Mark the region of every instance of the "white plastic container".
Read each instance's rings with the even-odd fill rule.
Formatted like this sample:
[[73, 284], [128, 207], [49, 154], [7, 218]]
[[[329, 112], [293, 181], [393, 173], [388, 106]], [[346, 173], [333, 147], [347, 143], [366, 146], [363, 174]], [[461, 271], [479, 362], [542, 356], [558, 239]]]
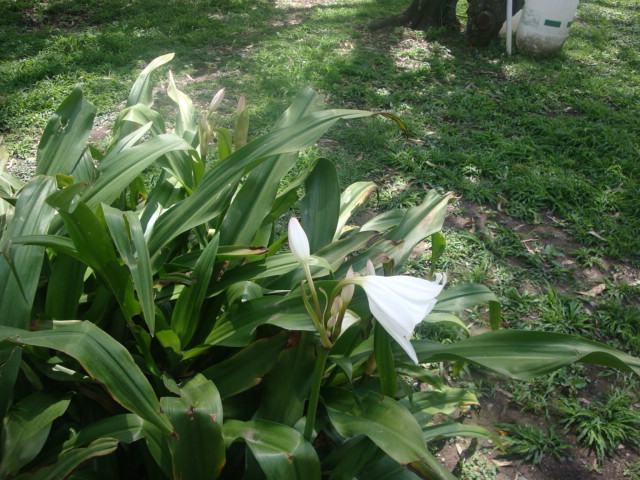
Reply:
[[579, 0], [526, 0], [516, 37], [516, 44], [520, 50], [538, 54], [550, 54], [560, 51], [569, 34], [569, 30], [577, 9]]

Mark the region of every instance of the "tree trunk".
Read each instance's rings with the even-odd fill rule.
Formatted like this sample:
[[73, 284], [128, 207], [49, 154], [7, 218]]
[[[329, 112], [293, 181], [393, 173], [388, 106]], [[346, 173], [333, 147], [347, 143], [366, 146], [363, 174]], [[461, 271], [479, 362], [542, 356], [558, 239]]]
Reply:
[[[456, 7], [459, 0], [412, 0], [411, 4], [401, 14], [374, 22], [369, 28], [374, 29], [401, 26], [419, 30], [426, 30], [430, 28], [446, 26], [459, 29], [460, 23], [456, 15]], [[506, 0], [468, 0], [467, 23], [465, 33], [470, 46], [485, 46], [498, 36], [499, 31], [506, 19]], [[522, 8], [525, 0], [512, 0], [514, 14]]]
[[456, 6], [459, 0], [414, 0], [405, 11], [398, 15], [375, 22], [369, 28], [375, 29], [398, 26], [404, 26], [418, 30], [426, 30], [432, 27], [448, 26], [459, 29], [460, 25], [456, 15]]
[[[469, 45], [479, 47], [487, 46], [493, 39], [497, 37], [502, 26], [506, 20], [506, 0], [469, 0], [467, 23], [465, 32]], [[524, 6], [524, 0], [512, 0], [513, 8], [513, 14], [519, 11]]]

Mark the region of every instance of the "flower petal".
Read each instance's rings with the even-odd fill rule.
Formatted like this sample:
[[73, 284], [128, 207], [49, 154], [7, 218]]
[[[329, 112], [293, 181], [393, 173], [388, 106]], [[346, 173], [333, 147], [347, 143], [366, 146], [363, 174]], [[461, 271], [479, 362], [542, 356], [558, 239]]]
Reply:
[[289, 221], [288, 228], [289, 245], [292, 253], [298, 262], [304, 265], [308, 263], [310, 255], [310, 249], [307, 236], [296, 217], [291, 217]]
[[436, 304], [435, 298], [443, 289], [445, 285], [426, 280], [407, 276], [394, 276], [388, 277], [372, 276], [354, 278], [355, 283], [360, 284], [364, 289], [368, 299], [370, 311], [385, 329], [402, 347], [416, 364], [417, 358], [410, 340], [416, 325], [421, 322]]

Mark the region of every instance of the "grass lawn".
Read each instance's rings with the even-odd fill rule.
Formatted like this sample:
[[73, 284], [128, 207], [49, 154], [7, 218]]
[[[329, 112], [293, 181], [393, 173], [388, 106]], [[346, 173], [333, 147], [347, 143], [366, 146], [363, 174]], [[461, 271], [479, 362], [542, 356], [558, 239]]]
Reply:
[[[366, 27], [372, 20], [402, 11], [408, 0], [333, 0], [311, 1], [225, 0], [3, 0], [0, 6], [0, 127], [13, 171], [29, 172], [39, 135], [51, 114], [78, 82], [98, 109], [97, 124], [108, 126], [141, 68], [161, 53], [177, 52], [170, 66], [179, 85], [203, 108], [219, 88], [227, 88], [225, 107], [230, 125], [237, 100], [243, 94], [251, 107], [251, 134], [266, 133], [298, 90], [307, 84], [324, 94], [330, 106], [388, 111], [404, 119], [410, 130], [408, 137], [384, 117], [341, 125], [303, 155], [301, 165], [322, 155], [338, 165], [341, 185], [371, 178], [381, 187], [368, 208], [380, 211], [418, 203], [427, 188], [454, 192], [462, 199], [452, 211], [447, 237], [448, 250], [438, 269], [448, 271], [453, 282], [470, 281], [486, 283], [503, 298], [504, 325], [584, 335], [640, 356], [640, 77], [640, 4], [635, 0], [583, 0], [562, 53], [548, 58], [504, 54], [504, 39], [485, 49], [470, 49], [459, 32], [437, 31], [419, 32], [401, 28], [370, 32]], [[576, 394], [576, 387], [593, 381], [593, 372], [572, 370], [545, 384], [511, 386], [520, 405], [533, 410]], [[446, 342], [456, 331], [428, 331], [420, 332]], [[428, 255], [416, 254], [411, 267], [420, 272]], [[157, 101], [161, 108], [173, 108], [160, 91]], [[464, 24], [466, 1], [459, 2], [459, 14]], [[469, 312], [468, 321], [479, 322], [479, 312]], [[617, 382], [631, 392], [634, 385], [623, 379]]]

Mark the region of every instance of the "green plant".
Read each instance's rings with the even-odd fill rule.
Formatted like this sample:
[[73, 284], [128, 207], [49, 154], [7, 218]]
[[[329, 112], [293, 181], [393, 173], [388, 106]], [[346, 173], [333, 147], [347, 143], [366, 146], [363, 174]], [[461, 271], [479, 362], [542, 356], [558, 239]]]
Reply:
[[502, 439], [507, 448], [507, 452], [521, 456], [523, 463], [531, 463], [535, 465], [541, 463], [545, 456], [553, 456], [559, 460], [563, 458], [570, 446], [564, 442], [562, 436], [558, 434], [551, 425], [548, 432], [543, 431], [538, 428], [532, 426], [516, 424], [497, 424], [495, 425], [510, 434]]
[[465, 458], [461, 461], [461, 480], [495, 480], [498, 469], [496, 465], [483, 454], [481, 452], [475, 451], [471, 457]]
[[603, 401], [596, 401], [583, 405], [577, 400], [565, 399], [559, 406], [558, 410], [564, 416], [560, 420], [567, 430], [575, 434], [580, 444], [595, 453], [597, 459], [600, 464], [605, 456], [612, 455], [620, 444], [627, 443], [635, 445], [640, 445], [640, 414], [632, 408], [637, 398], [629, 391], [618, 387], [612, 387]]
[[626, 463], [623, 471], [623, 475], [630, 478], [632, 480], [640, 480], [640, 461], [633, 463]]
[[[36, 174], [26, 185], [3, 171], [0, 177], [2, 222], [0, 288], [0, 414], [3, 418], [0, 477], [17, 479], [83, 477], [106, 471], [111, 478], [129, 478], [135, 471], [151, 478], [302, 478], [307, 479], [393, 476], [408, 468], [421, 478], [453, 479], [429, 451], [427, 442], [460, 435], [489, 436], [490, 432], [478, 426], [431, 422], [435, 416], [477, 400], [463, 390], [450, 389], [420, 364], [447, 361], [478, 363], [499, 373], [524, 378], [544, 374], [582, 359], [640, 373], [640, 361], [612, 348], [575, 337], [554, 333], [499, 330], [500, 311], [496, 296], [481, 284], [457, 285], [444, 290], [444, 276], [434, 273], [437, 282], [400, 275], [414, 247], [425, 238], [442, 245], [440, 231], [451, 195], [428, 192], [419, 206], [382, 213], [360, 226], [348, 224], [350, 216], [376, 187], [370, 182], [356, 182], [340, 193], [335, 166], [325, 158], [314, 161], [285, 186], [280, 181], [296, 165], [298, 151], [312, 146], [334, 122], [373, 116], [370, 111], [322, 109], [319, 96], [306, 88], [269, 132], [248, 142], [248, 110], [242, 98], [233, 130], [216, 123], [224, 92], [219, 92], [197, 122], [194, 105], [169, 74], [167, 93], [177, 110], [174, 133], [167, 133], [164, 118], [154, 109], [150, 75], [173, 58], [170, 54], [157, 58], [142, 71], [114, 125], [112, 141], [104, 151], [86, 145], [96, 110], [77, 88], [62, 104], [46, 127], [39, 145]], [[447, 323], [465, 327], [457, 313], [484, 303], [488, 302], [491, 331], [448, 344], [409, 339], [416, 322]], [[142, 175], [153, 164], [160, 170], [148, 186]], [[434, 385], [434, 391], [415, 391], [417, 380]], [[281, 224], [297, 215], [305, 228], [290, 219], [288, 237]]]

